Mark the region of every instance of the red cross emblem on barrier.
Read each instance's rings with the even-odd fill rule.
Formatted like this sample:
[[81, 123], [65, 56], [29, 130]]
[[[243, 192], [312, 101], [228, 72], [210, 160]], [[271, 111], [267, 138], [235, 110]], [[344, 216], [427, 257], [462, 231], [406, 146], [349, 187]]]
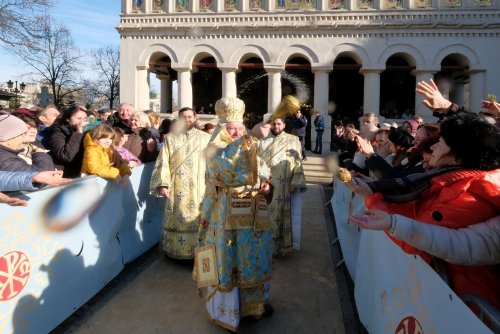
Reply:
[[416, 318], [412, 316], [408, 316], [402, 320], [396, 328], [395, 334], [424, 334], [423, 330], [421, 326]]
[[23, 290], [27, 283], [30, 275], [31, 267], [29, 260], [26, 254], [18, 251], [12, 251], [0, 257], [0, 302], [9, 300], [15, 297]]

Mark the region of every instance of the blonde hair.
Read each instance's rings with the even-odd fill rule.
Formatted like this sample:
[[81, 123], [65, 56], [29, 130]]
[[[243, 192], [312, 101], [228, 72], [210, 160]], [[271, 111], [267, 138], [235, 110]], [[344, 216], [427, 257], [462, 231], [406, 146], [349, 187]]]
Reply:
[[157, 112], [151, 111], [147, 112], [146, 113], [153, 127], [155, 127], [155, 128], [160, 125], [160, 116]]
[[115, 135], [115, 132], [114, 132], [112, 127], [106, 124], [102, 124], [93, 128], [90, 132], [90, 137], [95, 141], [104, 138], [109, 138], [114, 139]]

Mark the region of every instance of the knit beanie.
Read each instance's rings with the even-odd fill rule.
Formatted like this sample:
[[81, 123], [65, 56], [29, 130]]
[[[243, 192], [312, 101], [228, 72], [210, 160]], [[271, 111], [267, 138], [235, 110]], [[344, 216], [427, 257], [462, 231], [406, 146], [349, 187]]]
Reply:
[[388, 139], [393, 143], [401, 147], [408, 148], [412, 147], [414, 139], [406, 130], [399, 128], [391, 128], [391, 129], [388, 135]]
[[28, 126], [20, 119], [7, 113], [8, 114], [0, 114], [0, 142], [4, 142], [21, 135], [28, 131]]
[[412, 119], [412, 120], [405, 121], [402, 126], [405, 127], [406, 127], [413, 137], [417, 136], [416, 135], [417, 130], [420, 124], [419, 123], [417, 120]]

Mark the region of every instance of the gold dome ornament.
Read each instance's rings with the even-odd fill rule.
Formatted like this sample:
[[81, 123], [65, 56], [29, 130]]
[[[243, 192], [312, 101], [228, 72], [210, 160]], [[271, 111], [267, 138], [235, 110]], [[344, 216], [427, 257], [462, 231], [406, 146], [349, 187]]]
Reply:
[[283, 97], [282, 101], [281, 101], [276, 110], [271, 116], [271, 120], [282, 119], [282, 118], [291, 117], [295, 117], [295, 116], [301, 109], [301, 105], [299, 100], [293, 96], [292, 95], [288, 95], [284, 97]]
[[348, 169], [343, 168], [339, 168], [336, 174], [336, 177], [341, 181], [344, 183], [348, 183], [352, 181], [352, 176]]
[[237, 98], [220, 98], [215, 104], [215, 114], [219, 117], [220, 123], [239, 122], [243, 123], [243, 116], [245, 112], [245, 105], [243, 101]]

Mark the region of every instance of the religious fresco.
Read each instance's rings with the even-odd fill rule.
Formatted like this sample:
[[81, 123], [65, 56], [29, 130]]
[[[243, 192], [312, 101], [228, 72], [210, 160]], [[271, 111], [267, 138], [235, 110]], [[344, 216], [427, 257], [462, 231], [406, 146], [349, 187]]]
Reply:
[[227, 11], [233, 11], [238, 9], [238, 0], [224, 0], [224, 10]]
[[158, 11], [156, 12], [163, 11], [164, 4], [164, 0], [154, 0], [153, 3], [153, 11]]
[[345, 1], [343, 0], [329, 0], [329, 9], [345, 9]]
[[420, 8], [425, 8], [432, 7], [432, 0], [415, 0], [415, 7]]
[[389, 9], [393, 9], [402, 8], [402, 0], [385, 0], [385, 8]]
[[264, 0], [249, 0], [249, 9], [252, 10], [259, 10], [264, 9]]
[[132, 3], [132, 11], [137, 12], [141, 11], [143, 3], [143, 1], [141, 0], [133, 0]]
[[188, 9], [189, 4], [188, 0], [176, 0], [176, 11], [180, 12], [185, 11]]
[[204, 11], [211, 10], [212, 4], [212, 0], [199, 0], [199, 5], [200, 11]]
[[279, 9], [290, 9], [294, 10], [307, 9], [315, 9], [316, 7], [316, 0], [277, 0], [276, 4], [276, 8]]
[[441, 1], [440, 3], [442, 7], [461, 7], [462, 5], [462, 4], [461, 0], [439, 0]]
[[357, 0], [357, 8], [362, 9], [372, 9], [374, 8], [374, 4], [373, 0]]
[[487, 7], [492, 6], [492, 1], [490, 0], [475, 0], [475, 5], [481, 7]]

